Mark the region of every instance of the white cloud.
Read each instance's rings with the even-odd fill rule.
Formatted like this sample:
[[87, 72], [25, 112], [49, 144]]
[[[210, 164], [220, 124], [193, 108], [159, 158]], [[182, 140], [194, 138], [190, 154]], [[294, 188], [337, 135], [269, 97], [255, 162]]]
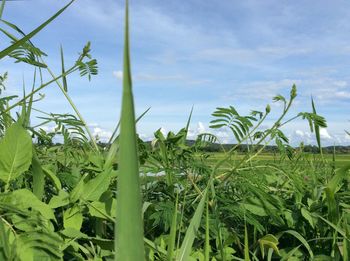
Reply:
[[295, 133], [297, 136], [304, 137], [304, 132], [300, 130], [296, 130]]
[[339, 92], [335, 92], [334, 95], [335, 97], [342, 98], [350, 98], [350, 92], [342, 91], [337, 91]]
[[92, 136], [93, 134], [93, 136], [99, 138], [97, 139], [104, 142], [108, 141], [112, 134], [112, 132], [111, 132], [99, 127], [94, 127], [93, 130]]
[[326, 128], [320, 128], [320, 136], [321, 138], [329, 140], [333, 139], [332, 137], [328, 132]]
[[203, 123], [202, 122], [198, 122], [197, 131], [198, 134], [201, 134], [207, 132], [207, 131]]
[[123, 78], [123, 71], [119, 70], [117, 71], [113, 71], [113, 76], [117, 78], [118, 80], [122, 80]]

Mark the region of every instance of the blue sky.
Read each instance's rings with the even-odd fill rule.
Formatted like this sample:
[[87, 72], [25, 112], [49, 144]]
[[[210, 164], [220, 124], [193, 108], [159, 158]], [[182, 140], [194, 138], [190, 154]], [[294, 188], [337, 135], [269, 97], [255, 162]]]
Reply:
[[[324, 145], [341, 144], [350, 144], [350, 138], [345, 135], [344, 129], [350, 129], [350, 2], [343, 0], [298, 1], [256, 0], [235, 1], [193, 0], [183, 1], [131, 0], [131, 45], [136, 111], [138, 115], [151, 106], [150, 111], [138, 125], [138, 131], [143, 138], [150, 139], [154, 131], [161, 127], [166, 131], [179, 129], [184, 126], [192, 105], [194, 109], [190, 135], [194, 138], [197, 133], [210, 131], [208, 124], [216, 107], [234, 105], [242, 115], [252, 110], [263, 110], [268, 102], [272, 105], [272, 114], [265, 126], [271, 124], [281, 111], [281, 107], [270, 100], [277, 94], [288, 95], [293, 82], [298, 86], [298, 96], [290, 117], [301, 111], [311, 111], [310, 96], [314, 96], [318, 113], [326, 117], [329, 127], [321, 132]], [[33, 39], [34, 43], [49, 55], [46, 60], [50, 67], [58, 74], [60, 70], [59, 45], [63, 44], [67, 66], [75, 61], [84, 44], [88, 41], [92, 41], [92, 53], [99, 63], [99, 74], [90, 81], [77, 75], [69, 76], [68, 81], [70, 94], [95, 134], [105, 139], [111, 132], [119, 119], [121, 91], [123, 30], [123, 1], [109, 0], [77, 0], [71, 7]], [[3, 18], [16, 24], [28, 33], [69, 1], [27, 0], [7, 3]], [[33, 69], [23, 64], [15, 64], [8, 59], [1, 64], [0, 72], [9, 71], [8, 94], [21, 94], [23, 77], [30, 88]], [[53, 85], [45, 89], [46, 99], [37, 104], [36, 108], [51, 112], [72, 112], [57, 86]], [[314, 139], [308, 128], [307, 122], [297, 120], [284, 129], [294, 145], [300, 142], [314, 143]], [[223, 142], [233, 142], [233, 135], [225, 130], [215, 132]], [[0, 49], [6, 48], [8, 41], [0, 35]]]

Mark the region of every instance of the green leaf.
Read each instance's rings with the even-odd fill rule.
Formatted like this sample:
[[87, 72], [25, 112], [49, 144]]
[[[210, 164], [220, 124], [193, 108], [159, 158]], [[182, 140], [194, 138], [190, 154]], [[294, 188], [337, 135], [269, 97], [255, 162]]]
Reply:
[[263, 237], [259, 239], [259, 243], [263, 259], [265, 256], [265, 252], [264, 254], [265, 247], [272, 248], [279, 256], [279, 250], [277, 244], [278, 246], [279, 242], [277, 238], [273, 235], [272, 234], [268, 234]]
[[65, 211], [63, 216], [64, 226], [66, 228], [72, 228], [77, 230], [80, 231], [82, 224], [83, 220], [83, 216], [80, 208], [78, 205], [74, 205], [74, 206], [70, 208]]
[[305, 208], [301, 208], [301, 213], [304, 218], [308, 221], [312, 228], [316, 227], [315, 226], [313, 219], [310, 212]]
[[0, 9], [0, 20], [2, 17], [3, 11], [5, 6], [6, 0], [2, 0], [1, 2]]
[[41, 260], [46, 260], [44, 259], [38, 259], [46, 253], [48, 254], [50, 258], [49, 260], [62, 260], [63, 255], [61, 249], [60, 249], [63, 243], [62, 239], [56, 233], [40, 231], [32, 231], [32, 232], [20, 234], [17, 238], [15, 248], [17, 256], [21, 261], [25, 261], [34, 260], [32, 261]]
[[243, 205], [247, 210], [253, 214], [257, 215], [258, 216], [266, 216], [268, 215], [263, 207], [247, 203], [244, 203]]
[[[322, 154], [321, 140], [320, 137], [320, 128], [316, 121], [313, 122], [314, 126], [316, 138], [319, 149]], [[311, 98], [313, 113], [317, 115], [316, 109], [313, 98]]]
[[107, 191], [110, 185], [110, 181], [113, 176], [116, 176], [116, 172], [110, 169], [100, 173], [94, 178], [90, 180], [83, 186], [81, 198], [85, 200], [94, 201], [98, 201], [102, 194], [106, 191]]
[[182, 242], [181, 247], [176, 260], [180, 261], [184, 261], [188, 260], [189, 257], [191, 252], [193, 243], [200, 225], [204, 209], [205, 204], [207, 197], [207, 188], [206, 188], [198, 205], [189, 225], [186, 231], [185, 237]]
[[68, 92], [67, 79], [66, 75], [64, 74], [66, 74], [64, 62], [64, 57], [62, 44], [60, 48], [61, 60], [61, 67], [62, 73], [64, 76], [62, 78], [63, 84], [63, 88], [65, 92]]
[[0, 52], [0, 59], [4, 58], [6, 56], [16, 49], [20, 46], [27, 42], [29, 40], [39, 32], [45, 27], [49, 24], [63, 12], [66, 8], [72, 4], [75, 0], [71, 0], [70, 2], [56, 13], [45, 22], [38, 27], [30, 33], [22, 38], [21, 39], [10, 46], [6, 48]]
[[42, 166], [42, 170], [43, 168], [44, 173], [51, 181], [55, 187], [56, 190], [59, 191], [63, 188], [62, 187], [61, 183], [59, 179], [54, 172], [50, 170], [49, 165], [44, 165], [46, 166]]
[[300, 241], [308, 251], [309, 252], [310, 260], [313, 260], [314, 256], [313, 252], [310, 246], [307, 241], [301, 234], [296, 231], [292, 230], [286, 230], [288, 231], [284, 231], [278, 234], [277, 238], [280, 238], [282, 235], [287, 234], [291, 235]]
[[145, 260], [145, 255], [143, 237], [142, 202], [140, 188], [139, 161], [138, 157], [134, 106], [132, 90], [131, 68], [130, 63], [129, 38], [129, 24], [128, 1], [126, 1], [125, 18], [125, 32], [123, 78], [123, 88], [121, 116], [120, 135], [119, 160], [117, 198], [116, 239], [115, 243], [116, 255], [116, 260], [131, 261], [140, 261]]
[[39, 160], [35, 150], [33, 147], [32, 169], [33, 181], [33, 192], [38, 198], [40, 201], [42, 198], [44, 193], [45, 181], [45, 176]]
[[58, 195], [52, 197], [49, 203], [49, 206], [54, 209], [55, 208], [56, 208], [68, 205], [70, 203], [69, 199], [69, 195], [66, 191], [62, 190], [60, 190]]
[[30, 208], [39, 212], [47, 219], [50, 219], [55, 220], [55, 217], [53, 212], [50, 206], [42, 202], [30, 191], [26, 189], [20, 189], [12, 192], [1, 194], [0, 195], [0, 202], [5, 203], [14, 204], [17, 208], [22, 209], [28, 209]]
[[0, 179], [8, 184], [11, 180], [15, 179], [26, 171], [27, 171], [31, 163], [32, 159], [32, 141], [30, 136], [24, 128], [17, 123], [13, 123], [7, 130], [4, 138], [0, 142]]
[[169, 238], [169, 241], [167, 251], [167, 260], [173, 260], [174, 254], [175, 245], [176, 239], [177, 226], [178, 204], [178, 195], [177, 193], [176, 198], [174, 209], [171, 226]]
[[109, 220], [114, 217], [115, 217], [116, 211], [116, 201], [115, 199], [111, 199], [112, 201], [111, 203], [107, 202], [103, 202], [97, 201], [90, 203], [88, 205], [89, 212], [91, 216]]

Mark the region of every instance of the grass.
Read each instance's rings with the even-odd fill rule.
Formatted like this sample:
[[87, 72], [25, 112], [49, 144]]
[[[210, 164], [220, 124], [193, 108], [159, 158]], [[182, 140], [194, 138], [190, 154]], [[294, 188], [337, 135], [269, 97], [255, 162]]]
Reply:
[[[267, 153], [261, 153], [263, 154], [259, 154], [256, 158], [256, 162], [257, 161], [261, 163], [275, 163], [279, 161], [281, 155], [277, 154]], [[335, 157], [335, 166], [339, 168], [346, 166], [350, 161], [350, 154], [337, 154]], [[213, 152], [215, 153], [208, 153], [209, 156], [208, 161], [209, 161], [211, 165], [215, 165], [216, 162], [225, 158], [225, 153], [217, 152]], [[318, 154], [305, 153], [304, 157], [309, 160], [312, 161], [318, 162], [322, 160], [322, 155]], [[324, 154], [324, 158], [327, 162], [331, 163], [333, 160], [333, 155], [331, 154]], [[237, 154], [234, 158], [230, 159], [233, 161], [242, 159], [245, 155], [246, 154]]]

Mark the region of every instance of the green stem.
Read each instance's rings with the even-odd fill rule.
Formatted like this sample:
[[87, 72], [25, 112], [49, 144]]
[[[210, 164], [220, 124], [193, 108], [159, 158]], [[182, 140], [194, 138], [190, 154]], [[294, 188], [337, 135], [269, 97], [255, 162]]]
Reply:
[[[55, 80], [56, 84], [57, 84], [64, 95], [73, 109], [77, 115], [80, 121], [83, 123], [88, 135], [89, 135], [91, 141], [96, 151], [99, 152], [99, 149], [96, 142], [83, 117], [76, 106], [73, 101], [65, 90], [64, 88], [58, 80]], [[47, 65], [47, 70], [52, 77], [53, 79], [57, 79], [57, 78]], [[44, 64], [46, 64], [43, 59], [44, 58], [40, 57], [41, 62]]]

